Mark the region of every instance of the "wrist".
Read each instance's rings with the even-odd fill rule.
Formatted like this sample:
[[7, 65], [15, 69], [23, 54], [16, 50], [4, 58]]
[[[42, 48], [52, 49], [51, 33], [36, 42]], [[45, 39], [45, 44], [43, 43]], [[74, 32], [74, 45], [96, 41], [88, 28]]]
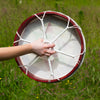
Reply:
[[30, 42], [29, 44], [24, 45], [28, 48], [27, 49], [28, 53], [32, 53], [32, 46]]
[[33, 48], [31, 42], [29, 45], [29, 52], [32, 53], [33, 53]]

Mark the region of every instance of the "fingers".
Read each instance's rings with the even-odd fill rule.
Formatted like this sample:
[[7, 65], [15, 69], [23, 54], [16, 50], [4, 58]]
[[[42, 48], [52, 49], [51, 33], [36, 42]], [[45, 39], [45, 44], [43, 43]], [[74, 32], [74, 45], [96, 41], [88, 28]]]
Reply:
[[49, 56], [57, 52], [52, 49], [48, 49], [45, 51], [45, 55]]
[[51, 48], [55, 47], [55, 44], [44, 44], [44, 48], [48, 49]]
[[50, 55], [54, 54], [54, 51], [53, 53], [48, 52], [44, 54], [46, 55], [44, 56], [52, 56]]
[[55, 44], [52, 44], [44, 43], [45, 53], [44, 55], [49, 56], [55, 53], [56, 53], [53, 49], [54, 46], [55, 48]]
[[45, 53], [45, 56], [49, 56], [51, 55], [47, 53], [46, 55]]
[[44, 42], [44, 40], [42, 39], [40, 39], [36, 41], [32, 43], [31, 42], [32, 50], [31, 52], [35, 53], [40, 56], [49, 56], [55, 53], [56, 52], [52, 49], [55, 47], [55, 44], [52, 43], [51, 45], [49, 42]]
[[45, 52], [52, 54], [56, 53], [53, 49], [49, 49]]

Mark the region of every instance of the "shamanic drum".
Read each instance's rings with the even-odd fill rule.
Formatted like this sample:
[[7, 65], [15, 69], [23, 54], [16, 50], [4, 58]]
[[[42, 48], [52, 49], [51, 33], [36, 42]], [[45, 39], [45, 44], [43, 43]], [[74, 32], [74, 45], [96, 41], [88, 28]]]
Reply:
[[43, 38], [44, 40], [44, 42], [51, 43], [55, 43], [55, 45], [54, 50], [57, 52], [49, 57], [45, 56], [43, 56], [41, 57], [37, 55], [32, 53], [30, 54], [28, 54], [15, 58], [18, 65], [23, 72], [28, 76], [33, 79], [37, 81], [44, 82], [55, 82], [60, 81], [72, 75], [81, 65], [83, 61], [85, 54], [86, 50], [85, 39], [81, 29], [78, 25], [73, 19], [66, 15], [59, 12], [51, 11], [46, 11], [35, 14], [26, 19], [20, 26], [17, 32], [16, 33], [14, 41], [14, 46], [22, 45], [24, 44], [33, 42], [38, 39]]

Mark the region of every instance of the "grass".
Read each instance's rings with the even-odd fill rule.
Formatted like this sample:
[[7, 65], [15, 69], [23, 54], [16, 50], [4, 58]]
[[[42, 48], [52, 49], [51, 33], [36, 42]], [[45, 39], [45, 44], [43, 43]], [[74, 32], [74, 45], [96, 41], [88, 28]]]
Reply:
[[100, 98], [100, 27], [99, 29], [100, 23], [100, 1], [98, 0], [46, 0], [22, 0], [22, 4], [19, 3], [20, 0], [4, 0], [0, 1], [0, 47], [12, 46], [15, 34], [16, 31], [22, 22], [28, 17], [35, 13], [36, 13], [47, 10], [51, 10], [58, 11], [64, 13], [68, 15], [76, 21], [81, 27], [83, 31], [86, 41], [87, 50], [86, 55], [84, 61], [82, 65], [73, 76], [65, 80], [58, 83], [54, 83], [50, 84], [37, 82], [27, 77], [18, 67], [14, 59], [13, 59], [6, 61], [1, 61], [0, 64], [0, 100], [61, 100], [99, 100]]

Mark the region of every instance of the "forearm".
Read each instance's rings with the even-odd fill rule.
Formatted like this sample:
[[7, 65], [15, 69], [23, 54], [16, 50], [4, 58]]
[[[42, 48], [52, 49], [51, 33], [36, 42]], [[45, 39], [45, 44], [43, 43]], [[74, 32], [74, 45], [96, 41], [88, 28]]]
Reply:
[[26, 54], [31, 53], [32, 49], [32, 48], [30, 44], [26, 44], [24, 45], [11, 47], [8, 47], [0, 48], [0, 60], [4, 60], [9, 59], [20, 56]]
[[27, 44], [18, 46], [10, 47], [6, 47], [0, 48], [0, 60], [4, 60], [13, 58], [26, 54], [30, 53], [34, 53], [40, 56], [49, 56], [55, 53], [56, 52], [52, 49], [48, 49], [51, 48], [52, 48], [56, 45], [52, 44], [47, 44], [43, 42], [43, 39], [38, 39], [40, 40], [35, 41], [32, 43]]

